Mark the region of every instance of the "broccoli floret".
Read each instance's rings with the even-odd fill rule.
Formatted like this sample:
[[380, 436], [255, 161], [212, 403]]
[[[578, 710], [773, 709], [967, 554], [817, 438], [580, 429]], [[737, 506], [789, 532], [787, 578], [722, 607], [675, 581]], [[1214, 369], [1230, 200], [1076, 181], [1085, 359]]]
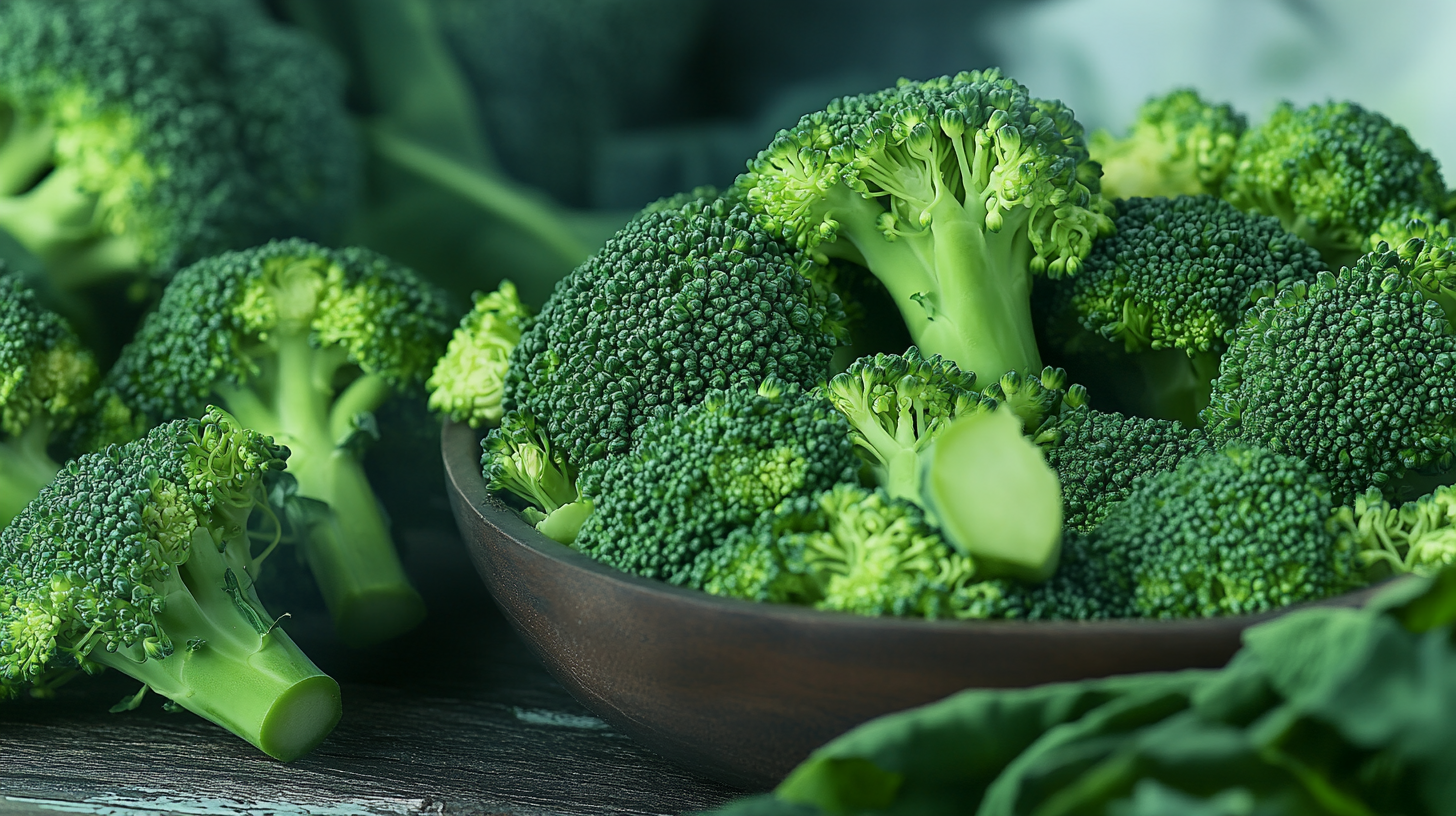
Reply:
[[1116, 547], [1098, 547], [1086, 533], [1066, 529], [1063, 534], [1058, 565], [1050, 578], [1042, 583], [1028, 583], [1013, 579], [1001, 578], [967, 583], [957, 588], [948, 602], [954, 616], [963, 619], [1079, 620], [1094, 620], [1136, 616], [1132, 603], [1132, 576], [1126, 557], [1126, 551]]
[[706, 578], [704, 565], [696, 563], [738, 528], [750, 525], [764, 512], [795, 496], [807, 496], [853, 479], [859, 466], [846, 421], [827, 401], [781, 380], [769, 379], [756, 392], [746, 388], [710, 392], [702, 402], [644, 425], [632, 452], [599, 460], [582, 470], [578, 482], [582, 494], [596, 509], [585, 521], [575, 541], [576, 548], [619, 570], [696, 588]]
[[413, 272], [367, 249], [331, 250], [297, 239], [208, 258], [179, 272], [103, 384], [145, 426], [176, 417], [199, 414], [208, 401], [222, 402], [245, 426], [273, 436], [294, 451], [289, 469], [297, 478], [300, 495], [327, 503], [334, 511], [311, 531], [304, 553], [345, 642], [365, 645], [409, 630], [424, 614], [422, 601], [406, 579], [390, 538], [389, 526], [361, 468], [361, 444], [376, 427], [371, 414], [392, 394], [417, 390], [444, 349], [450, 330], [443, 296]]
[[572, 544], [583, 521], [592, 511], [591, 502], [582, 499], [576, 484], [577, 469], [565, 461], [559, 448], [553, 445], [535, 417], [523, 410], [505, 413], [499, 426], [491, 430], [482, 441], [483, 453], [481, 462], [484, 477], [491, 491], [508, 491], [528, 503], [523, 514], [539, 530], [560, 543]]
[[519, 299], [515, 286], [509, 281], [503, 281], [494, 293], [475, 293], [473, 310], [463, 317], [444, 354], [436, 364], [426, 386], [430, 393], [428, 406], [458, 422], [466, 422], [474, 428], [501, 421], [504, 384], [510, 353], [520, 341], [523, 330], [531, 323], [531, 312]]
[[1415, 500], [1396, 505], [1386, 500], [1379, 490], [1371, 489], [1337, 511], [1334, 522], [1347, 546], [1354, 550], [1369, 576], [1375, 578], [1396, 574], [1432, 575], [1449, 565], [1456, 564], [1456, 487], [1442, 486]]
[[1116, 354], [1115, 348], [1098, 349], [1097, 336], [1121, 347], [1139, 368], [1147, 387], [1135, 402], [1141, 413], [1193, 423], [1207, 400], [1227, 332], [1240, 323], [1256, 288], [1283, 288], [1296, 281], [1309, 281], [1327, 267], [1314, 249], [1283, 229], [1276, 218], [1240, 211], [1221, 199], [1203, 195], [1171, 198], [1135, 198], [1116, 202], [1115, 234], [1096, 241], [1079, 275], [1045, 283], [1045, 310], [1048, 339], [1069, 352], [1095, 350]]
[[1288, 102], [1280, 104], [1265, 123], [1246, 132], [1240, 141], [1222, 195], [1240, 209], [1275, 216], [1288, 229], [1317, 249], [1333, 269], [1351, 263], [1364, 251], [1368, 238], [1390, 214], [1409, 206], [1438, 210], [1446, 200], [1446, 191], [1435, 159], [1412, 141], [1407, 131], [1378, 113], [1349, 102], [1334, 102], [1298, 109]]
[[1119, 139], [1104, 131], [1095, 131], [1088, 142], [1091, 158], [1102, 165], [1101, 192], [1109, 199], [1210, 194], [1216, 196], [1231, 168], [1237, 144], [1247, 125], [1247, 119], [1226, 104], [1215, 105], [1205, 101], [1193, 89], [1177, 89], [1163, 96], [1150, 98], [1140, 109], [1125, 138]]
[[1373, 252], [1383, 252], [1392, 249], [1409, 265], [1408, 274], [1426, 297], [1439, 303], [1450, 320], [1456, 325], [1456, 225], [1428, 210], [1408, 208], [1386, 219], [1369, 239], [1368, 249]]
[[331, 240], [343, 226], [361, 179], [360, 153], [343, 104], [343, 73], [319, 44], [274, 22], [250, 0], [18, 0], [0, 5], [0, 226], [43, 262], [50, 281], [70, 291], [136, 272], [165, 277], [187, 263], [220, 250], [250, 246], [273, 237], [300, 236]]
[[767, 230], [812, 253], [862, 264], [887, 287], [921, 353], [940, 355], [965, 370], [995, 377], [1008, 371], [1039, 371], [1042, 366], [1034, 335], [1029, 302], [1033, 274], [1074, 275], [1095, 238], [1112, 230], [1107, 204], [1098, 192], [1097, 166], [1088, 159], [1080, 125], [1062, 104], [1033, 98], [1024, 87], [993, 69], [919, 82], [902, 80], [896, 87], [866, 95], [839, 98], [778, 135], [734, 185]]
[[307, 753], [326, 737], [340, 717], [339, 687], [304, 655], [260, 604], [253, 583], [264, 552], [255, 556], [248, 530], [249, 516], [258, 508], [269, 514], [264, 480], [284, 467], [289, 451], [212, 408], [201, 419], [179, 420], [159, 426], [141, 440], [74, 459], [0, 535], [0, 696], [12, 695], [59, 672], [114, 668], [285, 762]]
[[1392, 496], [1398, 481], [1411, 472], [1448, 469], [1452, 463], [1456, 416], [1456, 385], [1451, 376], [1456, 363], [1456, 336], [1440, 306], [1425, 297], [1410, 277], [1415, 265], [1394, 251], [1370, 253], [1337, 274], [1322, 272], [1312, 284], [1299, 283], [1273, 297], [1262, 298], [1233, 334], [1204, 417], [1208, 433], [1217, 440], [1236, 439], [1302, 458], [1329, 479], [1336, 502], [1343, 504], [1373, 486]]
[[596, 255], [563, 279], [511, 355], [505, 382], [504, 409], [531, 412], [571, 466], [579, 468], [602, 456], [626, 453], [643, 424], [700, 402], [710, 390], [757, 385], [770, 375], [810, 388], [826, 378], [843, 316], [837, 298], [821, 298], [807, 277], [807, 259], [754, 226], [751, 214], [728, 200], [706, 192], [675, 207], [651, 206], [614, 236]]
[[20, 276], [6, 272], [0, 263], [0, 525], [7, 523], [55, 476], [59, 466], [48, 451], [54, 440], [64, 434], [87, 408], [99, 376], [97, 364], [64, 319], [39, 304], [37, 297]]
[[1056, 473], [1061, 485], [1064, 525], [1071, 530], [1085, 532], [1099, 524], [1113, 505], [1127, 497], [1137, 476], [1172, 470], [1187, 457], [1210, 450], [1206, 435], [1199, 429], [1189, 429], [1175, 421], [1123, 415], [1115, 412], [1104, 412], [1082, 405], [1064, 412], [1037, 435], [1037, 440], [1044, 445], [1048, 463]]

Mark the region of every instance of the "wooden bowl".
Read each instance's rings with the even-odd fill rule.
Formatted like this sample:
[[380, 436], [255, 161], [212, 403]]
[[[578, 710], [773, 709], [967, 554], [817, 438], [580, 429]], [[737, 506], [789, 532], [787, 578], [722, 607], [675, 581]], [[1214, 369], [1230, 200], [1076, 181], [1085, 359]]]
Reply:
[[[926, 703], [970, 687], [1021, 687], [1126, 673], [1223, 666], [1239, 647], [1241, 630], [1272, 615], [1167, 621], [1139, 620], [1086, 622], [942, 621], [873, 618], [722, 598], [619, 572], [540, 534], [490, 493], [481, 475], [478, 435], [466, 425], [446, 424], [441, 438], [453, 512], [479, 573], [502, 610], [554, 676], [588, 709], [648, 748], [704, 777], [747, 789], [768, 789], [818, 746], [872, 717]], [[1366, 590], [1333, 601], [1356, 606], [1371, 592]]]

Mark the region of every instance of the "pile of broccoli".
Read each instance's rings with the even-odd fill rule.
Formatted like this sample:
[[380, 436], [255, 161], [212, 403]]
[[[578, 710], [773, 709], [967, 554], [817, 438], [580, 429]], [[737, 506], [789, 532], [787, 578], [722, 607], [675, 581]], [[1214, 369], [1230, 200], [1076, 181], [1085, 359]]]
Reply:
[[[869, 614], [957, 618], [1084, 619], [1252, 614], [1339, 594], [1389, 574], [1452, 561], [1444, 492], [1404, 505], [1418, 491], [1441, 483], [1456, 462], [1456, 300], [1448, 271], [1456, 260], [1443, 183], [1430, 156], [1381, 115], [1349, 103], [1280, 108], [1260, 125], [1185, 88], [1150, 101], [1125, 137], [1099, 132], [1088, 142], [1070, 110], [989, 69], [838, 99], [778, 135], [728, 190], [698, 190], [650, 205], [531, 312], [509, 287], [478, 298], [430, 379], [436, 408], [486, 430], [484, 476], [546, 534], [620, 570], [726, 596]], [[845, 359], [844, 348], [864, 349], [864, 325], [903, 322], [914, 344]], [[892, 312], [865, 297], [865, 279], [885, 289]]]

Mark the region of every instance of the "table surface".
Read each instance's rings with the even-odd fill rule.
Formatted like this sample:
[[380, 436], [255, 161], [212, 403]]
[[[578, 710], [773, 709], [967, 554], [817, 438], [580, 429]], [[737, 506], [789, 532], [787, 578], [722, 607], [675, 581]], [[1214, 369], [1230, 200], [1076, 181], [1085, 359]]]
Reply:
[[[317, 814], [324, 816], [417, 813], [468, 814], [682, 814], [712, 808], [742, 793], [686, 774], [591, 716], [552, 678], [494, 608], [451, 527], [439, 525], [402, 532], [406, 565], [430, 607], [431, 617], [416, 634], [368, 651], [349, 651], [333, 644], [322, 613], [298, 614], [283, 625], [318, 664], [342, 683], [344, 718], [331, 736], [313, 753], [288, 765], [276, 762], [225, 731], [189, 713], [164, 712], [161, 698], [150, 694], [136, 711], [110, 715], [106, 709], [138, 688], [136, 682], [115, 672], [75, 681], [59, 689], [54, 699], [0, 703], [0, 816], [18, 813], [79, 813], [97, 816]], [[431, 496], [432, 516], [440, 518], [435, 496]]]

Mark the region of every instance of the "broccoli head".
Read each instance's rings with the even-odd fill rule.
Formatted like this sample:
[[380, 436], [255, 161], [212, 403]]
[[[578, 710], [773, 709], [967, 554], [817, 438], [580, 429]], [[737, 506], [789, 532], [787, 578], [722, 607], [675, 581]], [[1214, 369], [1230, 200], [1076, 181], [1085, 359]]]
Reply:
[[[304, 553], [343, 638], [352, 644], [378, 641], [412, 627], [424, 613], [422, 603], [405, 578], [389, 534], [388, 524], [362, 470], [360, 443], [377, 431], [372, 414], [390, 395], [418, 390], [444, 349], [450, 329], [443, 296], [413, 272], [367, 249], [333, 250], [295, 239], [205, 259], [179, 272], [103, 382], [106, 395], [128, 408], [132, 422], [143, 428], [171, 418], [198, 415], [210, 401], [220, 402], [246, 426], [274, 437], [294, 451], [289, 470], [297, 478], [299, 495], [327, 503], [334, 511], [310, 532]], [[125, 434], [127, 427], [101, 427], [99, 434]]]
[[65, 320], [40, 304], [36, 295], [19, 275], [5, 272], [0, 264], [0, 524], [8, 523], [55, 475], [59, 467], [48, 451], [54, 441], [74, 425], [88, 405], [99, 378], [97, 365]]
[[1411, 276], [1416, 265], [1395, 251], [1370, 253], [1337, 274], [1324, 272], [1312, 283], [1298, 283], [1274, 296], [1262, 298], [1234, 332], [1204, 417], [1209, 436], [1221, 440], [1236, 439], [1302, 458], [1329, 480], [1336, 501], [1343, 504], [1373, 486], [1392, 496], [1398, 481], [1411, 472], [1446, 469], [1452, 464], [1456, 422], [1456, 335], [1440, 306], [1423, 295]]
[[0, 535], [0, 696], [57, 680], [59, 675], [110, 667], [136, 679], [185, 708], [224, 727], [276, 758], [290, 760], [308, 752], [330, 732], [340, 717], [339, 687], [302, 653], [261, 606], [253, 583], [265, 552], [254, 555], [248, 521], [255, 508], [270, 514], [265, 493], [269, 476], [283, 469], [289, 452], [261, 434], [241, 427], [224, 413], [211, 408], [199, 419], [178, 420], [158, 426], [142, 439], [72, 460]]
[[1107, 204], [1098, 191], [1097, 165], [1089, 160], [1080, 125], [1063, 104], [1032, 98], [1025, 87], [992, 69], [918, 82], [906, 80], [881, 92], [837, 99], [776, 136], [734, 185], [767, 231], [820, 256], [863, 264], [886, 287], [922, 354], [938, 354], [965, 370], [996, 377], [1008, 371], [1041, 370], [1029, 305], [1033, 274], [1075, 274], [1095, 238], [1112, 230]]
[[463, 317], [443, 355], [436, 364], [426, 384], [429, 393], [429, 407], [458, 422], [466, 422], [474, 428], [501, 421], [504, 384], [510, 353], [520, 341], [523, 330], [531, 323], [531, 312], [519, 299], [515, 286], [509, 281], [503, 281], [494, 293], [475, 293], [473, 309]]
[[598, 460], [581, 471], [578, 481], [581, 493], [595, 508], [577, 535], [574, 547], [619, 570], [680, 585], [696, 586], [705, 576], [698, 559], [721, 544], [735, 528], [749, 526], [764, 512], [795, 496], [808, 496], [854, 478], [859, 465], [846, 420], [826, 400], [781, 380], [769, 379], [756, 391], [746, 388], [710, 392], [703, 401], [644, 425], [637, 445], [629, 453]]
[[1119, 139], [1104, 131], [1093, 132], [1089, 144], [1090, 157], [1103, 166], [1102, 191], [1108, 198], [1121, 198], [1217, 194], [1231, 168], [1239, 139], [1247, 127], [1247, 119], [1225, 104], [1216, 105], [1206, 102], [1194, 90], [1184, 88], [1148, 100], [1140, 109], [1125, 138]]
[[1435, 158], [1414, 143], [1407, 132], [1382, 115], [1350, 102], [1332, 102], [1298, 109], [1288, 102], [1280, 104], [1265, 123], [1246, 132], [1240, 141], [1222, 195], [1240, 209], [1277, 217], [1285, 227], [1317, 249], [1333, 269], [1351, 263], [1364, 251], [1368, 239], [1388, 216], [1406, 206], [1437, 210], [1445, 203], [1446, 191]]
[[605, 455], [626, 453], [643, 424], [700, 402], [711, 390], [756, 386], [771, 375], [808, 388], [825, 379], [844, 315], [836, 297], [821, 297], [805, 275], [807, 259], [755, 226], [751, 214], [731, 201], [705, 191], [699, 197], [680, 197], [670, 206], [650, 206], [606, 243], [597, 254], [562, 280], [510, 356], [505, 382], [504, 409], [531, 412], [570, 464], [579, 468]]
[[51, 282], [67, 291], [133, 272], [165, 276], [187, 263], [216, 252], [292, 235], [331, 240], [343, 226], [361, 179], [360, 153], [343, 104], [343, 73], [317, 43], [274, 22], [249, 0], [19, 0], [0, 5], [0, 226], [43, 262]]

